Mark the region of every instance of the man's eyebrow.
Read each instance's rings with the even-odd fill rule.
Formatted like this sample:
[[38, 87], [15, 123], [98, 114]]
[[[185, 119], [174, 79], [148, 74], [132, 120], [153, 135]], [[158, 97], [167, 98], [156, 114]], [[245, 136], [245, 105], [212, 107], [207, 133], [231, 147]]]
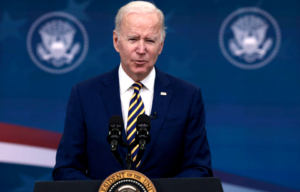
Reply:
[[157, 37], [147, 37], [144, 39], [148, 39], [156, 41], [157, 39]]
[[[141, 36], [137, 35], [129, 35], [128, 34], [127, 39], [135, 38], [139, 38]], [[155, 41], [159, 38], [155, 37], [145, 37], [145, 39], [150, 40], [154, 40]]]

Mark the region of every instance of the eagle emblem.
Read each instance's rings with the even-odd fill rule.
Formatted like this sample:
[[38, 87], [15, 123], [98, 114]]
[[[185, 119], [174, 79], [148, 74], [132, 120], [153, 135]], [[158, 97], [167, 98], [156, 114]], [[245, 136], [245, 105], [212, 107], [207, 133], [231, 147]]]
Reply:
[[229, 40], [229, 48], [233, 55], [243, 58], [247, 63], [251, 63], [259, 59], [259, 60], [263, 59], [267, 52], [271, 47], [273, 43], [272, 37], [266, 39], [266, 33], [268, 29], [268, 25], [265, 21], [258, 17], [253, 15], [247, 15], [237, 20], [231, 27], [231, 29], [235, 37]]
[[130, 185], [124, 185], [122, 186], [120, 186], [117, 190], [116, 188], [115, 192], [140, 192], [140, 190], [134, 186]]
[[66, 64], [70, 65], [75, 56], [80, 50], [80, 43], [73, 44], [74, 37], [77, 31], [68, 23], [61, 20], [52, 20], [41, 27], [38, 32], [42, 40], [42, 42], [37, 45], [37, 54], [41, 60], [46, 61], [52, 65], [57, 68], [61, 67]]
[[260, 68], [271, 62], [276, 56], [279, 50], [281, 42], [281, 35], [280, 28], [275, 18], [266, 11], [256, 7], [243, 7], [234, 11], [226, 17], [221, 26], [219, 33], [219, 45], [222, 53], [228, 62], [240, 68], [248, 70], [252, 70]]

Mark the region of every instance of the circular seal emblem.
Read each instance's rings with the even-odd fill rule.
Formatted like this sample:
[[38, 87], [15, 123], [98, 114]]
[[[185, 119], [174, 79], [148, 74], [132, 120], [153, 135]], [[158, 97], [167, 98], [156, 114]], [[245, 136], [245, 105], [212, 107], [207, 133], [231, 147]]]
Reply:
[[50, 12], [40, 17], [34, 22], [30, 28], [27, 38], [27, 49], [30, 57], [35, 64], [41, 69], [49, 73], [56, 74], [61, 74], [66, 73], [71, 71], [80, 65], [84, 59], [87, 53], [88, 49], [88, 36], [86, 31], [82, 23], [78, 19], [71, 15], [64, 12]]
[[219, 43], [221, 50], [226, 59], [232, 64], [240, 68], [245, 69], [257, 69], [262, 67], [266, 65], [273, 60], [277, 53], [280, 47], [281, 37], [280, 29], [276, 21], [270, 14], [263, 10], [255, 7], [246, 7], [237, 10], [230, 14], [224, 21], [221, 26], [219, 33]]
[[108, 177], [101, 185], [98, 192], [156, 192], [156, 190], [151, 180], [144, 175], [136, 171], [130, 170], [123, 170], [125, 171], [120, 171], [113, 174]]

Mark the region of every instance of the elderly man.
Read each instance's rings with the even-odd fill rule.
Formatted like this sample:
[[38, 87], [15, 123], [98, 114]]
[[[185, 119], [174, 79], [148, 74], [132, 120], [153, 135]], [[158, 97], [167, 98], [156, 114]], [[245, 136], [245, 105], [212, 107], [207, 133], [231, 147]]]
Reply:
[[[116, 17], [116, 26], [112, 36], [115, 49], [120, 54], [121, 64], [113, 70], [80, 83], [73, 86], [68, 105], [64, 132], [57, 152], [56, 163], [53, 173], [53, 180], [71, 180], [104, 179], [113, 173], [124, 168], [116, 161], [110, 151], [110, 146], [107, 142], [108, 126], [110, 116], [119, 115], [123, 117], [124, 123], [123, 138], [129, 143], [133, 143], [136, 132], [136, 119], [140, 114], [155, 115], [151, 122], [151, 141], [147, 146], [143, 157], [140, 162], [135, 161], [139, 146], [135, 146], [131, 151], [136, 169], [150, 178], [185, 177], [199, 177], [212, 176], [211, 157], [206, 135], [204, 107], [199, 87], [162, 72], [154, 66], [159, 55], [162, 51], [165, 37], [164, 16], [162, 12], [149, 2], [137, 1], [128, 4], [120, 9]], [[126, 150], [119, 146], [118, 150], [122, 158], [125, 160]]]

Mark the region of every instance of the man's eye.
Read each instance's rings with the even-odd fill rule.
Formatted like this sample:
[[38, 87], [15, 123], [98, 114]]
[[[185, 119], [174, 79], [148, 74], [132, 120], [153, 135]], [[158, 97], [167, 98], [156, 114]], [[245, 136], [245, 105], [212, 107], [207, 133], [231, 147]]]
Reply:
[[153, 40], [146, 40], [151, 43], [155, 43], [155, 41]]
[[129, 41], [136, 41], [136, 39], [129, 39]]

